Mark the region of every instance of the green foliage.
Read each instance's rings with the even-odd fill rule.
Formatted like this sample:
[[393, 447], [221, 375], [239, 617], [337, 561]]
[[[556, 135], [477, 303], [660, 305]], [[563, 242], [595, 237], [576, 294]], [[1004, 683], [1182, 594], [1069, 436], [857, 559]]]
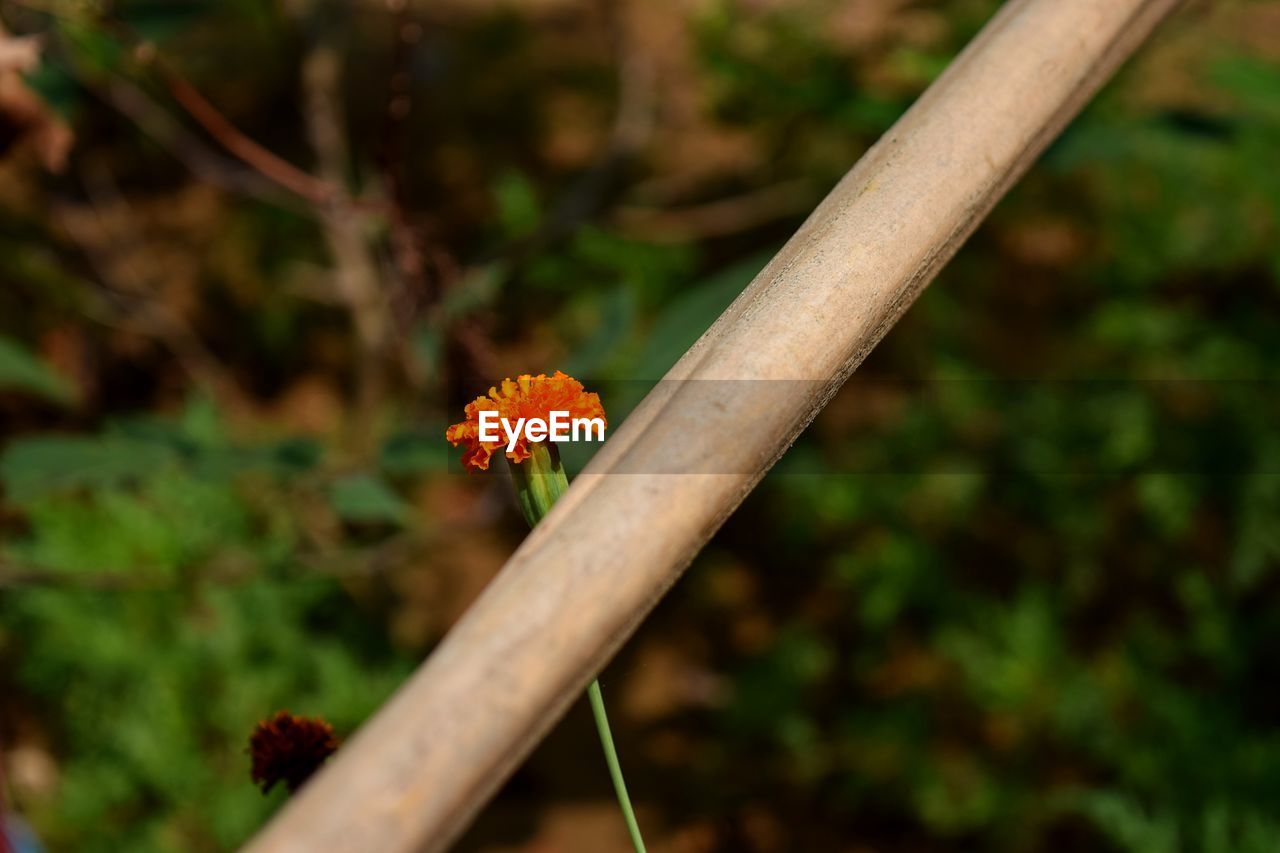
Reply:
[[[301, 470], [285, 448], [242, 448], [226, 440], [207, 406], [196, 402], [178, 420], [137, 421], [103, 437], [36, 437], [13, 444], [3, 458], [3, 478], [8, 497], [22, 506], [29, 530], [4, 546], [3, 561], [48, 572], [53, 585], [10, 589], [0, 599], [0, 654], [14, 683], [38, 707], [62, 710], [55, 736], [68, 759], [60, 763], [57, 800], [35, 804], [32, 812], [54, 849], [113, 850], [230, 849], [246, 839], [278, 804], [279, 796], [265, 799], [248, 782], [247, 736], [257, 720], [281, 708], [324, 716], [341, 732], [351, 732], [406, 675], [409, 661], [395, 652], [336, 582], [297, 564], [300, 547], [297, 514], [281, 501], [289, 473]], [[372, 480], [345, 479], [334, 486], [335, 503], [359, 520], [401, 518], [404, 509]]]
[[21, 441], [9, 447], [0, 461], [0, 475], [11, 501], [25, 502], [45, 494], [76, 490], [80, 488], [106, 488], [121, 484], [164, 467], [172, 460], [172, 449], [162, 444], [115, 436], [92, 437], [44, 436]]
[[[1264, 850], [1280, 844], [1273, 804], [1280, 794], [1271, 646], [1280, 623], [1262, 599], [1280, 582], [1277, 409], [1276, 237], [1280, 222], [1274, 179], [1276, 67], [1243, 57], [1211, 63], [1215, 110], [1155, 113], [1133, 107], [1123, 80], [1085, 112], [901, 324], [723, 531], [693, 577], [727, 560], [756, 568], [760, 588], [748, 604], [688, 603], [690, 623], [730, 625], [743, 608], [775, 628], [768, 643], [727, 652], [733, 699], [713, 725], [736, 738], [711, 754], [701, 783], [727, 786], [708, 796], [691, 787], [695, 811], [801, 795], [816, 804], [789, 810], [879, 848], [1019, 850]], [[816, 109], [821, 96], [802, 88], [799, 108], [771, 95], [770, 75], [784, 76], [797, 31], [759, 32], [713, 20], [706, 36], [712, 57], [739, 109], [773, 110], [815, 134], [848, 120], [845, 113]], [[1075, 248], [1061, 260], [1022, 257], [1012, 247], [1046, 218], [1074, 236]], [[795, 848], [836, 850], [816, 831], [794, 828], [787, 836]], [[751, 755], [751, 778], [734, 776], [732, 755]], [[822, 651], [816, 668], [795, 651], [809, 644]]]
[[[253, 579], [234, 586], [198, 584], [186, 590], [120, 591], [25, 590], [7, 595], [0, 609], [6, 626], [22, 647], [13, 675], [33, 698], [67, 710], [59, 736], [70, 758], [60, 767], [59, 800], [33, 815], [46, 828], [48, 842], [59, 850], [168, 850], [212, 843], [228, 849], [243, 841], [278, 804], [278, 797], [267, 801], [247, 781], [246, 737], [256, 721], [279, 708], [324, 715], [342, 732], [350, 732], [407, 673], [407, 664], [385, 650], [372, 649], [358, 615], [341, 613], [353, 605], [330, 583]], [[58, 537], [60, 531], [40, 529], [39, 536]], [[110, 560], [110, 548], [95, 559]]]
[[[477, 584], [525, 530], [495, 480], [461, 479], [441, 436], [458, 412], [440, 405], [455, 379], [469, 394], [507, 372], [565, 369], [602, 390], [613, 427], [757, 274], [801, 218], [790, 214], [683, 242], [649, 240], [629, 223], [747, 203], [773, 185], [828, 187], [897, 118], [997, 6], [994, 0], [885, 4], [882, 17], [823, 0], [766, 4], [722, 0], [659, 28], [642, 16], [625, 49], [654, 62], [652, 78], [619, 72], [592, 17], [519, 10], [435, 10], [408, 67], [414, 102], [405, 129], [406, 220], [424, 252], [423, 282], [400, 277], [401, 254], [380, 209], [363, 222], [405, 346], [388, 346], [388, 399], [377, 412], [357, 412], [351, 317], [341, 314], [325, 220], [305, 208], [214, 192], [109, 104], [107, 82], [130, 81], [191, 132], [232, 176], [242, 167], [184, 116], [159, 78], [81, 3], [34, 16], [50, 30], [45, 62], [26, 80], [77, 128], [73, 169], [47, 186], [17, 172], [2, 205], [6, 326], [0, 334], [0, 388], [16, 425], [0, 460], [0, 712], [4, 730], [34, 731], [57, 767], [56, 784], [15, 798], [54, 850], [233, 850], [281, 803], [250, 786], [243, 744], [254, 721], [280, 708], [324, 716], [349, 734], [396, 685]], [[1135, 61], [1052, 146], [717, 537], [620, 659], [609, 683], [645, 682], [648, 650], [679, 658], [688, 677], [662, 678], [646, 724], [615, 720], [634, 794], [658, 826], [725, 850], [1260, 851], [1280, 848], [1279, 694], [1280, 482], [1280, 320], [1280, 68], [1238, 34], [1263, 3], [1229, 3], [1166, 29], [1162, 62]], [[342, 33], [352, 184], [367, 199], [386, 198], [388, 29], [383, 18], [322, 3], [282, 16], [268, 4], [135, 1], [112, 6], [250, 136], [305, 169], [316, 160], [298, 116], [300, 60], [316, 33]], [[537, 845], [548, 811], [602, 787], [597, 756], [586, 758], [554, 737], [501, 798], [465, 850]], [[173, 406], [194, 383], [167, 343], [127, 330], [148, 289], [96, 279], [115, 268], [160, 269], [175, 311], [242, 385], [234, 429], [207, 398]], [[614, 111], [636, 82], [653, 104], [653, 141], [618, 157]], [[84, 400], [21, 343], [47, 333], [85, 366]], [[101, 245], [67, 243], [73, 216], [105, 225]], [[80, 316], [123, 297], [125, 311], [104, 326]], [[377, 435], [346, 435], [367, 414]]]

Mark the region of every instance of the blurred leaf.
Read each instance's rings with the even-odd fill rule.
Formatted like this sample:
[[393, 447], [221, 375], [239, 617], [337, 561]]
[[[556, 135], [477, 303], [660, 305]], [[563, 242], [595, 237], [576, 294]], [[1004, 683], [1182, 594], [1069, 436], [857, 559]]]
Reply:
[[[1271, 468], [1241, 479], [1241, 503], [1233, 552], [1230, 559], [1232, 583], [1241, 591], [1251, 590], [1280, 567], [1280, 474]], [[1275, 465], [1275, 456], [1263, 461]]]
[[1136, 483], [1136, 495], [1145, 510], [1163, 533], [1170, 538], [1180, 536], [1188, 530], [1193, 520], [1196, 503], [1196, 494], [1193, 488], [1194, 483], [1186, 477], [1172, 474], [1152, 473], [1139, 476]]
[[345, 477], [335, 482], [330, 490], [330, 502], [342, 520], [360, 523], [381, 523], [402, 524], [409, 516], [409, 509], [389, 485], [379, 477], [367, 474], [358, 474]]
[[172, 464], [176, 457], [171, 449], [156, 443], [111, 436], [92, 437], [40, 436], [17, 440], [7, 448], [0, 459], [0, 479], [11, 502], [22, 503], [47, 495], [77, 490], [110, 488], [153, 474]]
[[444, 338], [439, 327], [431, 323], [420, 323], [411, 332], [409, 338], [409, 348], [414, 364], [421, 374], [427, 376], [438, 375], [442, 366]]
[[1103, 829], [1105, 833], [1125, 850], [1134, 853], [1179, 853], [1182, 849], [1178, 824], [1167, 814], [1153, 814], [1131, 799], [1117, 792], [1099, 791], [1081, 799], [1080, 809]]
[[183, 435], [202, 446], [211, 446], [223, 443], [225, 438], [221, 415], [215, 401], [207, 395], [197, 394], [189, 398], [178, 419], [177, 427]]
[[414, 429], [405, 429], [392, 434], [386, 441], [381, 450], [379, 461], [380, 468], [389, 475], [396, 477], [417, 475], [434, 471], [445, 471], [448, 466], [448, 447], [444, 439], [445, 425], [441, 424]]
[[54, 61], [45, 61], [22, 76], [33, 92], [63, 119], [69, 118], [81, 98], [81, 90], [68, 70]]
[[761, 270], [772, 256], [771, 252], [755, 254], [690, 288], [687, 292], [664, 308], [647, 334], [645, 347], [631, 362], [627, 374], [635, 378], [660, 379], [679, 358], [709, 327]]
[[501, 175], [494, 187], [494, 195], [498, 210], [498, 219], [505, 237], [509, 239], [516, 239], [529, 236], [536, 231], [542, 216], [540, 205], [534, 187], [525, 176], [517, 172], [508, 172]]
[[1280, 90], [1280, 64], [1249, 56], [1237, 55], [1222, 59], [1214, 63], [1210, 71], [1210, 79], [1229, 94], [1238, 106], [1245, 108], [1252, 116], [1265, 118], [1272, 122], [1280, 122], [1280, 105], [1277, 101], [1276, 92]]
[[637, 306], [633, 291], [626, 287], [618, 287], [603, 296], [597, 303], [599, 317], [592, 335], [579, 346], [567, 360], [562, 369], [572, 375], [585, 378], [597, 375], [601, 369], [627, 342], [637, 320]]
[[117, 13], [142, 38], [154, 41], [161, 41], [200, 22], [202, 18], [218, 8], [218, 0], [126, 0], [118, 5]]
[[53, 19], [56, 27], [66, 39], [76, 62], [81, 62], [94, 74], [108, 73], [118, 68], [126, 49], [123, 44], [103, 27], [92, 14], [84, 14], [84, 10], [72, 8], [72, 14], [65, 17], [57, 17]]
[[249, 512], [230, 484], [199, 479], [173, 468], [160, 468], [136, 477], [137, 485], [129, 489], [99, 488], [83, 496], [45, 494], [25, 505], [32, 535], [11, 545], [11, 550], [25, 561], [49, 569], [100, 573], [110, 571], [154, 575], [155, 570], [170, 572], [193, 567], [215, 555], [233, 556], [236, 545], [249, 535]]
[[59, 404], [68, 405], [74, 401], [74, 390], [70, 384], [38, 358], [13, 339], [0, 335], [0, 390], [15, 390], [27, 392]]
[[447, 321], [455, 322], [492, 303], [499, 295], [507, 276], [506, 265], [497, 261], [469, 270], [459, 283], [445, 293], [442, 299], [442, 314]]

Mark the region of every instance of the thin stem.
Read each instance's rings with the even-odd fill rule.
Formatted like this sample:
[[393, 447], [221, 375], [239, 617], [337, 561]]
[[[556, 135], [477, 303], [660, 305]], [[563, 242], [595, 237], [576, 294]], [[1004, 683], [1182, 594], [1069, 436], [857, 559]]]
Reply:
[[589, 699], [609, 771], [632, 843], [636, 853], [645, 853], [645, 847], [627, 790], [619, 761], [612, 737], [599, 680], [594, 679], [588, 689]]
[[[511, 463], [511, 470], [519, 504], [531, 528], [539, 523], [568, 488], [568, 480], [555, 443], [540, 442], [531, 445], [529, 458], [519, 463]], [[621, 767], [611, 733], [600, 685], [597, 678], [588, 688], [588, 695], [610, 775], [635, 852], [645, 853], [645, 845], [627, 791]]]

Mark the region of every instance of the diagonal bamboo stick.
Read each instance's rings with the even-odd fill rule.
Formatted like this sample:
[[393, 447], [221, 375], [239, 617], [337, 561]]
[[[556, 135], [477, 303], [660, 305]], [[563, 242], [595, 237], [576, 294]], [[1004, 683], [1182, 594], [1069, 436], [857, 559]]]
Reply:
[[[667, 380], [789, 380], [763, 383], [663, 381], [620, 428], [425, 664], [247, 848], [254, 853], [437, 850], [445, 849], [668, 589], [705, 542], [795, 438], [1036, 156], [1174, 6], [1178, 0], [1010, 0], [925, 94], [855, 166], [765, 269], [668, 374]], [[726, 473], [657, 473], [683, 470]]]

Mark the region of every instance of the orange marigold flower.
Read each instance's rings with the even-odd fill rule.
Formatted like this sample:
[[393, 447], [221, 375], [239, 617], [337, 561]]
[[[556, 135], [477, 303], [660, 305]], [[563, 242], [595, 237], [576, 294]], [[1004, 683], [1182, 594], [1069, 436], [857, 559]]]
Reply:
[[250, 736], [249, 751], [252, 759], [251, 777], [266, 795], [277, 783], [282, 782], [290, 793], [295, 792], [325, 761], [339, 747], [332, 726], [321, 719], [295, 716], [281, 710], [273, 717], [259, 723]]
[[483, 410], [497, 411], [499, 417], [514, 423], [520, 418], [549, 420], [552, 411], [567, 412], [570, 418], [606, 418], [598, 394], [586, 392], [581, 382], [557, 370], [553, 375], [521, 375], [514, 380], [504, 379], [500, 386], [491, 388], [488, 395], [477, 398], [465, 408], [465, 420], [447, 428], [446, 439], [454, 446], [465, 446], [463, 466], [473, 471], [486, 470], [494, 452], [503, 451], [511, 461], [518, 463], [527, 460], [531, 453], [528, 440], [522, 434], [511, 451], [505, 451], [507, 440], [480, 441], [479, 416]]

